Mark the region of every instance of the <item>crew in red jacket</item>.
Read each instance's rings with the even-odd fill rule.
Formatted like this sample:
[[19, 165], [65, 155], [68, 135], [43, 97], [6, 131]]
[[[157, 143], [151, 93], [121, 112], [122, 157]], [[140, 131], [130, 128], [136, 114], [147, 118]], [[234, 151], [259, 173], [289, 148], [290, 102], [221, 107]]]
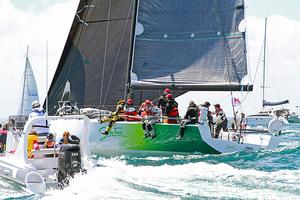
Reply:
[[166, 115], [164, 121], [166, 123], [170, 123], [175, 124], [177, 123], [177, 119], [179, 116], [178, 108], [178, 104], [173, 97], [172, 94], [167, 94], [166, 97], [167, 97], [166, 110]]
[[137, 110], [133, 105], [133, 101], [130, 97], [129, 99], [127, 99], [124, 110], [125, 112], [126, 120], [129, 121], [138, 121], [141, 119], [138, 117], [138, 113]]

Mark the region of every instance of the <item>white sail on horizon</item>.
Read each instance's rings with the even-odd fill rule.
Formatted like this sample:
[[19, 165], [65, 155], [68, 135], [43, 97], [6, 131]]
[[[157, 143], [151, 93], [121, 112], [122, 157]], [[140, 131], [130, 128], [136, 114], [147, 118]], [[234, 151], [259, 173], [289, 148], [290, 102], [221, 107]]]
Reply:
[[28, 115], [32, 110], [32, 108], [31, 103], [35, 100], [39, 100], [38, 92], [36, 82], [32, 68], [28, 57], [26, 54], [26, 61], [24, 73], [23, 75], [22, 86], [21, 94], [19, 103], [18, 108], [17, 115]]

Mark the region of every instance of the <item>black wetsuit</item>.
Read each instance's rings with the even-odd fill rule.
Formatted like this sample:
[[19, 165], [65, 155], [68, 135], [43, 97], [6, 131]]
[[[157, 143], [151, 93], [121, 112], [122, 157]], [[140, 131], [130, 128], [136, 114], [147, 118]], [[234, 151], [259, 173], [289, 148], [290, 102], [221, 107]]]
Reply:
[[159, 99], [157, 105], [157, 107], [161, 109], [162, 111], [162, 115], [165, 115], [166, 113], [166, 109], [167, 99], [165, 94], [163, 94]]
[[194, 104], [189, 106], [186, 113], [184, 117], [184, 120], [182, 120], [180, 126], [179, 133], [177, 137], [179, 139], [183, 137], [184, 135], [184, 131], [187, 124], [194, 124], [198, 123], [198, 107]]

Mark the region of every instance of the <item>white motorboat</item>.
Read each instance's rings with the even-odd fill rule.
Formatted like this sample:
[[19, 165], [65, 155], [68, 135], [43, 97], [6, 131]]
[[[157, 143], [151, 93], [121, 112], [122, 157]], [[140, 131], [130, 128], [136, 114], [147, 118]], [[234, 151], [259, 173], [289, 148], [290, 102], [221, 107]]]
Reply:
[[[69, 175], [73, 176], [75, 172], [84, 171], [92, 166], [88, 145], [89, 120], [86, 116], [80, 115], [74, 115], [70, 116], [48, 116], [49, 132], [54, 134], [56, 138], [60, 138], [65, 130], [66, 130], [80, 138], [80, 143], [77, 145], [62, 144], [59, 148], [44, 148], [41, 144], [39, 149], [31, 151], [32, 156], [28, 156], [28, 137], [35, 122], [46, 117], [38, 117], [29, 119], [25, 125], [24, 130], [19, 134], [9, 132], [7, 136], [7, 150], [4, 156], [0, 157], [0, 176], [18, 183], [25, 187], [30, 191], [37, 194], [43, 194], [48, 187], [55, 186], [64, 185], [66, 179]], [[62, 120], [66, 121], [63, 126], [56, 126], [56, 122]], [[39, 136], [37, 141], [42, 142], [45, 137]]]
[[278, 123], [277, 129], [278, 127], [280, 132], [281, 131], [284, 125], [289, 123], [286, 118], [282, 115], [278, 115], [277, 112], [278, 114], [277, 110], [268, 110], [264, 111], [260, 111], [258, 114], [249, 115], [245, 118], [246, 128], [249, 129], [268, 129], [269, 125], [269, 123], [273, 120], [277, 120], [281, 122], [280, 126]]

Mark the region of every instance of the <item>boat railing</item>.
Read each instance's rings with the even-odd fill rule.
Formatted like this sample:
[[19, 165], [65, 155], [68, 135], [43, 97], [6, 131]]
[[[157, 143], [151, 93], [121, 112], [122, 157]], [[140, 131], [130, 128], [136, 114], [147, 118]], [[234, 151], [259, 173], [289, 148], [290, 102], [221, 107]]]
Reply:
[[[51, 121], [60, 120], [83, 120], [83, 133], [86, 133], [80, 136], [80, 142], [81, 150], [81, 154], [83, 159], [86, 164], [89, 164], [90, 157], [90, 153], [88, 144], [89, 132], [89, 127], [90, 121], [87, 116], [81, 115], [68, 115], [66, 116], [54, 116], [40, 117], [30, 118], [25, 125], [23, 133], [18, 146], [17, 147], [15, 153], [11, 155], [13, 159], [14, 157], [19, 160], [21, 165], [21, 162], [25, 164], [29, 162], [27, 149], [28, 143], [28, 136], [32, 129], [33, 124], [37, 121], [41, 119], [46, 119]], [[56, 153], [52, 150], [44, 149], [36, 152], [37, 154], [40, 153]]]

